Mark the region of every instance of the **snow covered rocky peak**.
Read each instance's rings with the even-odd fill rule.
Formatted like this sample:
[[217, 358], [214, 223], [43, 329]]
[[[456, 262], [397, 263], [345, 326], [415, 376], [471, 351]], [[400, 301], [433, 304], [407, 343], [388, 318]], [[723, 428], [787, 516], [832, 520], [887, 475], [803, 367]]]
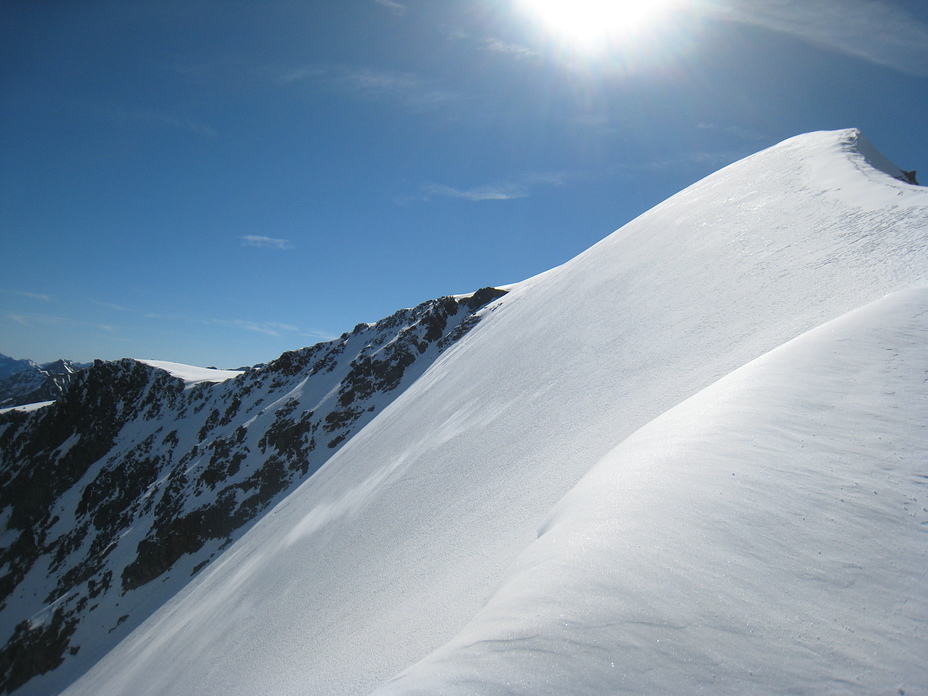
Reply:
[[[49, 504], [43, 535], [16, 547], [42, 550], [6, 602], [24, 616], [0, 665], [34, 664], [36, 656], [63, 654], [63, 667], [24, 683], [21, 693], [53, 693], [89, 664], [94, 667], [64, 691], [69, 696], [126, 693], [141, 695], [361, 694], [718, 693], [918, 693], [928, 690], [923, 656], [928, 652], [927, 449], [928, 191], [905, 181], [854, 129], [798, 136], [721, 170], [656, 206], [566, 264], [518, 284], [472, 319], [459, 298], [444, 298], [211, 386], [166, 382], [161, 414], [133, 417], [110, 450], [74, 474], [79, 480]], [[28, 447], [51, 459], [90, 444], [67, 427], [37, 434], [54, 421], [20, 413], [0, 423], [0, 449], [21, 463]], [[230, 525], [261, 505], [268, 511], [255, 524]], [[120, 615], [134, 596], [146, 609]], [[8, 525], [10, 537], [25, 538], [23, 526]]]
[[30, 360], [16, 360], [0, 354], [0, 409], [27, 404], [57, 399], [72, 380], [75, 373], [84, 366], [68, 360], [61, 360], [39, 365]]
[[0, 353], [0, 380], [5, 379], [12, 375], [37, 366], [32, 360], [25, 359], [21, 360], [12, 358]]

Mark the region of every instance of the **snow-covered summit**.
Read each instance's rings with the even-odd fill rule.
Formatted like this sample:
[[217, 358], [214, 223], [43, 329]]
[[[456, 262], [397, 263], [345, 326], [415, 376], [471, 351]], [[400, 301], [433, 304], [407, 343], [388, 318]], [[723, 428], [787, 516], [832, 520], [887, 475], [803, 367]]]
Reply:
[[[518, 284], [315, 473], [65, 693], [75, 694], [366, 694], [382, 686], [386, 693], [640, 693], [915, 692], [928, 689], [923, 668], [912, 660], [928, 646], [922, 620], [928, 573], [921, 520], [925, 431], [923, 349], [925, 294], [920, 289], [813, 331], [890, 293], [928, 284], [928, 191], [895, 178], [855, 130], [804, 134], [736, 163], [671, 197], [566, 264]], [[796, 657], [804, 671], [777, 670], [778, 662]], [[883, 594], [866, 612], [847, 603]], [[876, 491], [874, 501], [849, 487], [855, 482]], [[791, 558], [783, 539], [805, 541]], [[862, 557], [879, 548], [881, 570]], [[762, 626], [746, 626], [753, 607]], [[824, 603], [811, 607], [806, 590]]]
[[198, 367], [174, 362], [145, 359], [137, 359], [140, 362], [165, 371], [173, 376], [183, 380], [188, 387], [204, 382], [218, 383], [241, 375], [244, 371], [238, 370], [223, 370], [211, 367]]

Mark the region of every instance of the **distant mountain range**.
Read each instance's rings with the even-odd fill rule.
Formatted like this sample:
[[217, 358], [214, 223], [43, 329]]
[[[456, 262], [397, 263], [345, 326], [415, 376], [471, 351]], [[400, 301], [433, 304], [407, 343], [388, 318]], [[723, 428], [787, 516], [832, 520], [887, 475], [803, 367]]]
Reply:
[[252, 696], [256, 694], [332, 696], [535, 696], [539, 694], [928, 694], [928, 379], [928, 192], [878, 152], [856, 129], [801, 135], [731, 165], [673, 196], [565, 264], [515, 285], [429, 301], [262, 365], [232, 372], [141, 360], [99, 361], [72, 374], [49, 406], [0, 412], [0, 690], [20, 696]]
[[5, 408], [32, 403], [55, 400], [60, 397], [64, 390], [71, 382], [75, 373], [86, 365], [63, 359], [41, 365], [27, 359], [19, 360], [0, 354], [0, 408]]

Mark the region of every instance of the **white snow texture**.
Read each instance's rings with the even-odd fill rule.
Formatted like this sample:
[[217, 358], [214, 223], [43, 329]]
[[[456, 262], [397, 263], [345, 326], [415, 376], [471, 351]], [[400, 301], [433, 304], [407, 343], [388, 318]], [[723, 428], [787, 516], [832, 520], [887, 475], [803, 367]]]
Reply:
[[467, 335], [307, 481], [65, 693], [75, 695], [428, 694], [928, 694], [928, 196], [928, 190], [892, 178], [899, 172], [854, 130], [801, 135], [723, 169], [657, 206], [568, 263], [514, 286]]

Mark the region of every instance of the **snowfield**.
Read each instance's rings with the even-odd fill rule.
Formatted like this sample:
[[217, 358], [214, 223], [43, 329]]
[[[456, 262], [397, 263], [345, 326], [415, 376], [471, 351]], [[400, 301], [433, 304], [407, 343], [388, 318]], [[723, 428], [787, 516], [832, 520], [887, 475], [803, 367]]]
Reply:
[[911, 694], [928, 692], [928, 281], [928, 190], [910, 184], [855, 130], [804, 134], [730, 166], [674, 196], [558, 268], [512, 286], [479, 323], [302, 485], [64, 693], [153, 695], [350, 694], [728, 694]]
[[203, 382], [211, 382], [216, 383], [231, 379], [241, 374], [243, 371], [229, 370], [222, 370], [214, 368], [206, 368], [171, 362], [145, 359], [139, 359], [140, 362], [165, 371], [173, 376], [183, 380], [188, 388]]

